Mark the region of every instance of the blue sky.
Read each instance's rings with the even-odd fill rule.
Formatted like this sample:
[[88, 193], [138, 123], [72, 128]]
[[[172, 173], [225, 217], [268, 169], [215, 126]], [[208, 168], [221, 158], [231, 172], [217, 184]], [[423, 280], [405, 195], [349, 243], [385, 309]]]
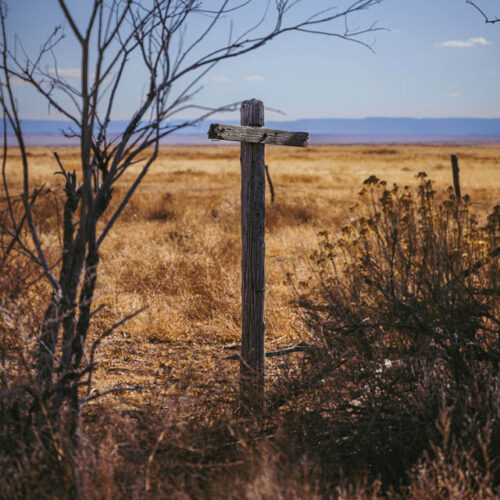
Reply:
[[[391, 31], [368, 34], [363, 40], [373, 45], [374, 53], [359, 45], [337, 39], [296, 33], [283, 36], [254, 53], [219, 64], [203, 81], [204, 87], [196, 100], [202, 105], [220, 105], [253, 97], [262, 99], [268, 107], [284, 110], [286, 117], [268, 111], [268, 119], [319, 118], [323, 117], [358, 118], [375, 116], [408, 117], [500, 117], [500, 24], [486, 25], [480, 15], [462, 0], [385, 0], [379, 5], [351, 19], [351, 26], [365, 27], [374, 21]], [[58, 20], [62, 19], [56, 0], [6, 0], [9, 6], [8, 29], [22, 39], [27, 51], [33, 53]], [[121, 94], [115, 119], [126, 119], [137, 104], [144, 86], [132, 61], [128, 85]], [[47, 105], [24, 85], [16, 84], [16, 90], [23, 117], [31, 119], [60, 118], [56, 113], [47, 114]], [[71, 82], [78, 86], [78, 68], [80, 56], [75, 47], [68, 38], [56, 49], [60, 68]], [[305, 0], [298, 9], [296, 16], [329, 5], [347, 6], [348, 1]], [[83, 23], [87, 3], [80, 0], [68, 0], [68, 5], [75, 10], [75, 17]], [[477, 0], [482, 8], [493, 15], [500, 15], [499, 0]], [[235, 29], [246, 26], [253, 13], [244, 12], [233, 17]], [[226, 37], [229, 24], [224, 24], [215, 36]], [[264, 5], [265, 0], [256, 0], [256, 4]], [[196, 22], [188, 27], [197, 30]], [[208, 4], [217, 4], [216, 0], [208, 0]], [[50, 69], [51, 61], [47, 61], [45, 67]]]

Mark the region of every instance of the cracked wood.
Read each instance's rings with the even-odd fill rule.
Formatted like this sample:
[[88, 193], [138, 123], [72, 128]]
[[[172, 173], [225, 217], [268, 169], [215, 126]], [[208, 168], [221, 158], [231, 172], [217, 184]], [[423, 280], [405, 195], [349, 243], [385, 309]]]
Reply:
[[209, 139], [215, 139], [233, 141], [245, 143], [277, 145], [301, 147], [307, 147], [309, 134], [304, 132], [292, 132], [277, 130], [248, 126], [235, 126], [223, 124], [211, 124], [208, 135]]

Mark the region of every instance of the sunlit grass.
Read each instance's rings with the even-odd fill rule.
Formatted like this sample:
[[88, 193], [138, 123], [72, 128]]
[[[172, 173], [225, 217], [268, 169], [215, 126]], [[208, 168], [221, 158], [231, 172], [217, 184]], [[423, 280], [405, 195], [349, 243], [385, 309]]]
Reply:
[[[107, 388], [125, 380], [145, 388], [141, 395], [126, 395], [137, 402], [150, 390], [166, 389], [177, 383], [170, 373], [179, 373], [179, 357], [168, 352], [172, 345], [191, 354], [205, 344], [206, 359], [193, 365], [184, 364], [185, 374], [180, 373], [177, 378], [190, 377], [182, 386], [196, 385], [197, 376], [212, 371], [214, 362], [219, 363], [219, 370], [230, 375], [237, 370], [233, 363], [221, 360], [225, 353], [220, 349], [224, 344], [238, 342], [240, 314], [240, 183], [239, 148], [232, 146], [172, 146], [162, 148], [160, 155], [103, 246], [96, 302], [107, 307], [95, 320], [95, 332], [141, 307], [148, 308], [108, 341], [102, 352], [102, 364], [97, 377], [98, 383]], [[460, 163], [462, 191], [471, 195], [474, 207], [485, 213], [500, 199], [500, 177], [498, 173], [499, 146], [405, 146], [397, 145], [313, 146], [306, 149], [267, 147], [267, 160], [276, 194], [275, 203], [267, 203], [266, 264], [267, 286], [266, 304], [267, 348], [277, 348], [297, 342], [302, 334], [294, 303], [294, 294], [286, 279], [286, 273], [305, 266], [304, 258], [317, 247], [317, 232], [325, 227], [340, 228], [347, 218], [363, 180], [372, 174], [400, 185], [417, 185], [417, 173], [425, 170], [438, 189], [451, 185], [450, 153], [457, 154]], [[50, 148], [38, 147], [30, 150], [34, 186], [43, 183], [59, 194], [62, 188], [61, 177], [53, 175], [57, 167]], [[38, 210], [52, 215], [43, 220], [44, 239], [47, 243], [55, 241], [51, 234], [57, 223], [48, 198]], [[78, 148], [61, 148], [58, 153], [67, 169], [78, 169]], [[138, 167], [134, 167], [115, 189], [111, 210], [116, 207]], [[20, 176], [11, 172], [11, 179], [21, 181]]]
[[[105, 340], [99, 351], [100, 364], [95, 377], [96, 386], [102, 391], [124, 383], [138, 390], [110, 395], [87, 407], [83, 414], [85, 431], [94, 437], [116, 432], [113, 439], [121, 440], [134, 450], [153, 449], [159, 436], [150, 430], [170, 429], [164, 444], [182, 464], [189, 446], [211, 446], [203, 432], [225, 433], [221, 442], [236, 440], [230, 415], [227, 422], [221, 417], [238, 396], [238, 363], [226, 359], [224, 345], [240, 342], [240, 201], [239, 147], [227, 146], [173, 146], [161, 148], [160, 155], [103, 245], [94, 307], [105, 306], [95, 317], [91, 333], [92, 339], [121, 318], [143, 307], [148, 308]], [[500, 199], [499, 146], [454, 146], [355, 145], [349, 146], [312, 146], [306, 150], [267, 147], [267, 160], [275, 191], [275, 201], [271, 205], [268, 192], [266, 223], [266, 347], [273, 350], [308, 340], [288, 274], [300, 279], [300, 289], [307, 290], [312, 272], [307, 258], [319, 247], [318, 233], [326, 228], [335, 235], [349, 219], [364, 180], [371, 175], [402, 186], [418, 186], [417, 173], [426, 171], [438, 191], [452, 184], [450, 153], [459, 156], [462, 190], [472, 198], [472, 209], [484, 218]], [[312, 473], [306, 460], [303, 471], [280, 470], [280, 458], [288, 450], [270, 451], [264, 446], [254, 459], [245, 447], [245, 460], [252, 465], [248, 482], [240, 486], [249, 490], [248, 498], [255, 498], [254, 491], [269, 491], [269, 499], [280, 483], [280, 473], [296, 482], [278, 491], [292, 492], [300, 487], [314, 499], [316, 486], [305, 477]], [[49, 148], [31, 148], [32, 186], [43, 184], [55, 193], [36, 208], [44, 245], [56, 256], [60, 245], [54, 208], [62, 197], [62, 177], [53, 175], [58, 168]], [[290, 358], [272, 358], [267, 362], [269, 392], [284, 383], [300, 354]], [[139, 167], [135, 167], [117, 184], [109, 212], [116, 208]], [[79, 151], [74, 147], [58, 149], [66, 169], [78, 169]], [[21, 186], [21, 176], [11, 161], [8, 174], [13, 190]], [[113, 461], [116, 470], [129, 470], [132, 459], [125, 464]], [[36, 306], [48, 290], [37, 289]], [[102, 483], [110, 486], [116, 480], [103, 476]], [[282, 445], [287, 438], [276, 438]], [[269, 465], [268, 477], [262, 472]], [[116, 479], [117, 484], [127, 483], [122, 479]]]

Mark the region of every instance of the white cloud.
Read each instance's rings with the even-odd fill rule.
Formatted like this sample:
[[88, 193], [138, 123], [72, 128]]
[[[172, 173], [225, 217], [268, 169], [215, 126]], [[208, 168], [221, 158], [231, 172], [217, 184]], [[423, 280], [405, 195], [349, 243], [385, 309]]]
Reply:
[[263, 76], [257, 75], [250, 75], [245, 77], [245, 80], [253, 82], [261, 82], [265, 81], [265, 78]]
[[54, 75], [58, 74], [60, 77], [77, 79], [81, 78], [81, 68], [75, 68], [77, 67], [73, 68], [51, 68], [49, 69], [49, 73]]
[[467, 40], [450, 40], [437, 44], [443, 47], [454, 48], [470, 48], [478, 46], [487, 46], [492, 44], [483, 37], [474, 37]]
[[214, 83], [222, 83], [226, 84], [231, 83], [231, 81], [228, 77], [220, 75], [212, 75], [208, 77], [207, 80]]
[[446, 93], [445, 92], [444, 97], [451, 98], [456, 98], [461, 97], [462, 94], [458, 92], [449, 92], [451, 93]]

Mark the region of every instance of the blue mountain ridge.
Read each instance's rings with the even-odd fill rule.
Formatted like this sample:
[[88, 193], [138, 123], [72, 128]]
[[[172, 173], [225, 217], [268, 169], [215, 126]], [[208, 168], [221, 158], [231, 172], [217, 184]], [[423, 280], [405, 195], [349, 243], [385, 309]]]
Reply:
[[[430, 135], [437, 136], [441, 135], [458, 136], [500, 136], [500, 118], [397, 118], [374, 117], [361, 119], [328, 118], [320, 119], [302, 119], [291, 121], [267, 121], [265, 127], [295, 131], [305, 131], [311, 134], [388, 135]], [[34, 135], [62, 135], [62, 130], [68, 130], [71, 123], [64, 121], [23, 120], [22, 125], [24, 133]], [[188, 127], [180, 130], [175, 134], [202, 134], [207, 133], [210, 121], [195, 127]], [[126, 126], [127, 121], [114, 121], [109, 124], [108, 130], [109, 134], [117, 134], [123, 131]], [[238, 124], [234, 121], [217, 118], [211, 121], [224, 122], [230, 124]], [[3, 125], [0, 121], [0, 133], [3, 133]], [[8, 126], [8, 134], [12, 133]]]

